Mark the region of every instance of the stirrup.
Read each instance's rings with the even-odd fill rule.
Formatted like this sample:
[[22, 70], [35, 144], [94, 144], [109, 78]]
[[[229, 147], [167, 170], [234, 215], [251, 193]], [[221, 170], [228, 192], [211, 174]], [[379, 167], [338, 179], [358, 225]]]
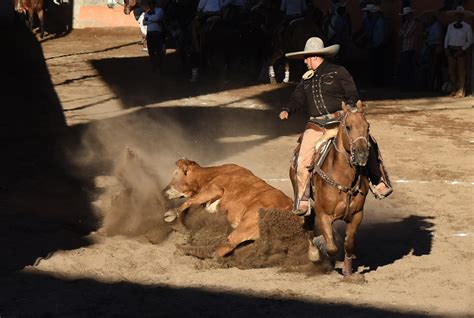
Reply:
[[378, 184], [383, 184], [383, 188], [385, 188], [382, 192], [379, 188], [378, 190], [378, 185], [373, 185], [370, 181], [369, 185], [375, 197], [375, 198], [380, 200], [385, 198], [389, 196], [393, 191], [393, 188], [388, 186], [382, 181]]

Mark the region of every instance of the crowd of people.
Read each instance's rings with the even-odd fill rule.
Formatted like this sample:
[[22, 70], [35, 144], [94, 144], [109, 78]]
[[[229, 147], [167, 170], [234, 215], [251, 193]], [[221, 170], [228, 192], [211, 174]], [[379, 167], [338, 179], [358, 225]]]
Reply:
[[[460, 98], [466, 95], [467, 70], [469, 54], [472, 41], [472, 28], [470, 24], [470, 18], [474, 17], [474, 13], [465, 9], [460, 5], [453, 4], [453, 7], [446, 6], [438, 10], [429, 10], [417, 12], [410, 6], [404, 6], [399, 14], [400, 22], [400, 28], [394, 32], [390, 28], [394, 23], [386, 18], [381, 6], [369, 2], [362, 10], [364, 14], [361, 30], [355, 33], [354, 39], [357, 45], [367, 48], [370, 71], [370, 82], [373, 87], [388, 85], [395, 76], [401, 91], [429, 90], [448, 94], [455, 98]], [[399, 49], [398, 56], [390, 56], [397, 46], [393, 44], [391, 35], [396, 33]], [[399, 61], [387, 67], [387, 60]], [[349, 46], [349, 42], [339, 42], [344, 46]]]
[[[457, 2], [439, 9], [417, 12], [409, 5], [410, 1], [404, 1], [405, 5], [399, 13], [399, 24], [387, 18], [380, 1], [361, 1], [360, 9], [363, 17], [360, 29], [354, 31], [351, 17], [347, 9], [345, 1], [333, 0], [333, 5], [321, 21], [321, 27], [326, 37], [325, 41], [328, 45], [339, 44], [340, 49], [335, 61], [347, 67], [353, 53], [352, 48], [362, 48], [366, 51], [369, 63], [369, 78], [371, 87], [381, 87], [394, 83], [392, 79], [397, 78], [400, 90], [404, 91], [419, 90], [429, 90], [447, 93], [454, 97], [464, 97], [466, 93], [466, 69], [468, 54], [472, 41], [472, 28], [469, 22], [474, 13], [465, 9]], [[191, 35], [189, 39], [190, 45], [198, 53], [200, 48], [198, 38], [202, 26], [216, 18], [239, 23], [247, 13], [260, 9], [267, 10], [275, 9], [281, 13], [280, 26], [277, 30], [287, 27], [293, 20], [301, 17], [309, 10], [315, 9], [311, 1], [301, 0], [265, 0], [255, 1], [233, 0], [189, 0], [189, 5], [194, 6], [195, 13], [187, 21]], [[148, 48], [154, 70], [159, 63], [158, 56], [162, 53], [163, 25], [166, 20], [166, 6], [176, 0], [159, 0], [153, 15], [148, 14], [149, 4], [155, 8], [156, 0], [148, 0], [146, 4], [134, 10], [134, 14], [141, 25], [144, 37], [152, 39], [153, 49]], [[393, 30], [394, 25], [399, 25], [398, 30]], [[395, 33], [398, 38], [393, 42]], [[399, 50], [398, 56], [393, 53]], [[387, 64], [387, 60], [395, 62]]]

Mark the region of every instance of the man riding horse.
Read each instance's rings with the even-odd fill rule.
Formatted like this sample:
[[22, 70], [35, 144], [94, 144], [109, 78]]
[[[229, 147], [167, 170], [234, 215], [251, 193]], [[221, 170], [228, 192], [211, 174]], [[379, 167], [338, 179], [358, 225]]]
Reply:
[[[360, 101], [356, 87], [352, 77], [344, 67], [330, 63], [325, 58], [335, 56], [339, 49], [339, 45], [324, 47], [324, 43], [320, 38], [312, 37], [306, 43], [304, 51], [289, 53], [285, 55], [290, 58], [304, 59], [308, 69], [292, 95], [287, 106], [283, 108], [279, 115], [280, 119], [284, 120], [301, 109], [307, 108], [310, 116], [309, 120], [295, 150], [292, 162], [296, 171], [296, 180], [292, 180], [295, 194], [294, 207], [294, 213], [298, 215], [307, 215], [310, 210], [309, 203], [309, 190], [307, 186], [309, 179], [309, 168], [312, 164], [316, 153], [316, 143], [326, 137], [326, 125], [340, 119], [341, 102], [354, 106]], [[375, 139], [370, 136], [370, 149], [367, 168], [372, 191], [377, 198], [383, 198], [387, 196], [393, 191], [389, 178], [383, 165], [382, 158]]]

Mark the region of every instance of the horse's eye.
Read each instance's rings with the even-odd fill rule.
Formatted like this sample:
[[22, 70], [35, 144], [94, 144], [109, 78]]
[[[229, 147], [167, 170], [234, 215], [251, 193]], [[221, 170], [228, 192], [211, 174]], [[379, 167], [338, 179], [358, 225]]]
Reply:
[[351, 127], [350, 126], [346, 126], [347, 131], [350, 131], [351, 129]]

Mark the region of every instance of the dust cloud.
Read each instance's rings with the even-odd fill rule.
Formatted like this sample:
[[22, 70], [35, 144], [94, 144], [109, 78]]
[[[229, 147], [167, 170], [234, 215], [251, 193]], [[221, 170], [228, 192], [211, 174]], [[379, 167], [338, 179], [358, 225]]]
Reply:
[[181, 150], [190, 148], [178, 124], [163, 117], [159, 121], [148, 116], [146, 112], [136, 112], [123, 117], [114, 118], [91, 123], [87, 127], [82, 133], [80, 149], [70, 153], [77, 168], [79, 177], [93, 181], [94, 187], [90, 191], [96, 200], [94, 204], [97, 208], [97, 213], [101, 221], [99, 232], [108, 236], [121, 235], [138, 238], [146, 237], [151, 242], [158, 243], [164, 240], [171, 231], [168, 225], [164, 223], [163, 216], [167, 202], [162, 194], [162, 190], [169, 180], [174, 167], [174, 163], [179, 156]]
[[187, 140], [184, 128], [174, 122], [163, 117], [159, 120], [141, 114], [129, 114], [125, 118], [111, 119], [90, 124], [83, 134], [81, 150], [75, 154], [74, 159], [86, 175], [95, 177], [96, 190], [100, 192], [97, 197], [96, 204], [99, 216], [102, 220], [99, 233], [106, 236], [120, 235], [133, 238], [142, 239], [157, 244], [167, 239], [172, 231], [180, 231], [185, 234], [186, 244], [180, 245], [180, 250], [185, 254], [195, 256], [206, 261], [209, 266], [248, 268], [257, 268], [279, 266], [296, 266], [308, 264], [308, 235], [297, 217], [286, 211], [260, 211], [260, 239], [242, 244], [230, 256], [216, 260], [214, 252], [218, 245], [226, 240], [232, 229], [223, 211], [211, 215], [201, 207], [193, 207], [172, 225], [165, 223], [162, 215], [173, 204], [163, 197], [162, 190], [171, 178], [175, 161], [184, 155], [183, 151], [192, 151], [196, 146], [193, 140]]

